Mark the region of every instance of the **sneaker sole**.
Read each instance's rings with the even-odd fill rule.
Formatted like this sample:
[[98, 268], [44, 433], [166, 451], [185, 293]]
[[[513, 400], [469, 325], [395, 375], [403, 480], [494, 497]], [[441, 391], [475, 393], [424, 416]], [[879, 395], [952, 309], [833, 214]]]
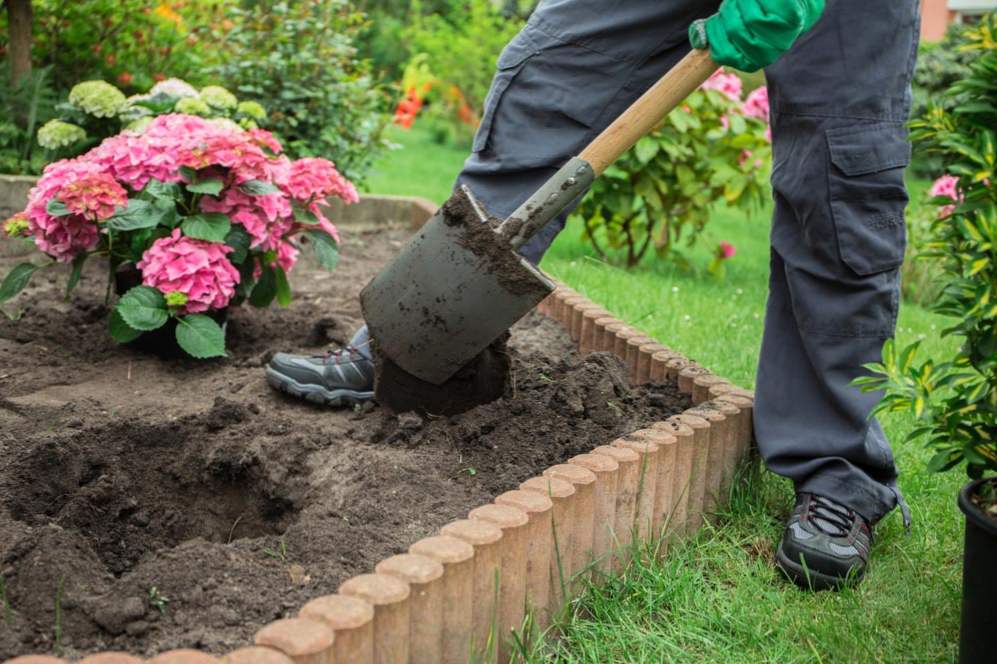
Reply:
[[270, 386], [282, 392], [315, 404], [333, 407], [339, 407], [350, 406], [372, 400], [374, 395], [374, 391], [361, 391], [345, 389], [328, 390], [318, 385], [308, 384], [302, 384], [268, 366], [266, 370], [267, 381]]
[[844, 577], [825, 574], [812, 569], [806, 569], [798, 562], [793, 561], [785, 554], [781, 542], [776, 553], [776, 565], [788, 579], [801, 588], [815, 591], [834, 590], [839, 590], [844, 587], [857, 584], [862, 578], [862, 574]]

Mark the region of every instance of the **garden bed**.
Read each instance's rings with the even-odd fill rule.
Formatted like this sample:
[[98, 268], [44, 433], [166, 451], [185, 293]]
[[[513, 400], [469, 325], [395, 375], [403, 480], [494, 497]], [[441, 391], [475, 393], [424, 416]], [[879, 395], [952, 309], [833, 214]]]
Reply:
[[[186, 646], [220, 654], [251, 642], [255, 631], [270, 621], [294, 613], [309, 599], [335, 592], [342, 580], [370, 570], [380, 561], [550, 466], [686, 409], [690, 400], [672, 384], [630, 388], [623, 364], [612, 354], [577, 355], [569, 337], [552, 320], [533, 314], [515, 328], [512, 339], [514, 379], [505, 399], [450, 418], [391, 415], [376, 407], [344, 411], [316, 408], [284, 397], [265, 386], [262, 368], [273, 350], [320, 350], [345, 341], [359, 321], [358, 291], [407, 238], [408, 229], [350, 230], [340, 266], [331, 275], [303, 260], [292, 275], [297, 299], [285, 310], [234, 310], [228, 329], [230, 356], [222, 361], [165, 360], [118, 346], [108, 337], [100, 265], [92, 264], [70, 302], [64, 301], [56, 272], [39, 273], [25, 295], [4, 308], [25, 307], [18, 321], [0, 320], [0, 534], [0, 569], [9, 606], [0, 635], [0, 660], [23, 653], [53, 651], [58, 637], [61, 655], [68, 658], [99, 650], [123, 650], [142, 655]], [[0, 259], [0, 274], [10, 268], [14, 259]]]

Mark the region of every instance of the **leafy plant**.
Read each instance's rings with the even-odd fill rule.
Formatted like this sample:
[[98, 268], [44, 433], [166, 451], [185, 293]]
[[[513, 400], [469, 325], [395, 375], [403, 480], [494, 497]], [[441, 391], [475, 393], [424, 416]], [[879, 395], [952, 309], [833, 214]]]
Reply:
[[275, 549], [265, 548], [263, 551], [264, 554], [282, 563], [287, 563], [288, 559], [287, 554], [287, 546], [285, 537], [280, 537], [278, 541], [278, 547]]
[[356, 189], [325, 159], [309, 158], [293, 161], [280, 154], [281, 146], [268, 131], [257, 129], [247, 131], [194, 116], [174, 114], [156, 117], [142, 133], [126, 132], [107, 140], [78, 159], [59, 161], [48, 168], [31, 192], [26, 210], [5, 221], [2, 229], [10, 237], [30, 237], [50, 259], [47, 263], [23, 263], [15, 266], [0, 284], [0, 303], [10, 299], [25, 288], [36, 271], [61, 263], [70, 263], [67, 298], [79, 280], [88, 257], [104, 256], [109, 268], [108, 289], [114, 284], [121, 295], [109, 318], [110, 335], [125, 344], [174, 320], [176, 343], [193, 357], [206, 358], [225, 355], [224, 328], [217, 322], [217, 312], [244, 301], [258, 307], [290, 304], [291, 291], [287, 276], [298, 258], [300, 239], [305, 238], [324, 267], [333, 269], [338, 253], [338, 231], [321, 211], [329, 195], [356, 202]]
[[270, 127], [281, 139], [289, 155], [296, 157], [336, 155], [338, 169], [352, 179], [360, 179], [385, 144], [382, 134], [388, 120], [386, 113], [387, 99], [372, 74], [370, 64], [357, 56], [355, 41], [367, 24], [365, 15], [345, 0], [314, 2], [303, 0], [262, 0], [244, 8], [229, 6], [224, 14], [233, 28], [216, 32], [217, 47], [226, 57], [211, 70], [239, 94], [258, 99], [266, 99], [270, 112]]
[[[693, 245], [708, 223], [714, 201], [722, 200], [735, 208], [750, 209], [761, 204], [766, 194], [766, 176], [771, 154], [767, 125], [768, 105], [766, 88], [760, 88], [742, 104], [740, 96], [740, 81], [736, 76], [717, 72], [703, 88], [689, 96], [683, 106], [672, 111], [655, 131], [643, 138], [599, 178], [577, 208], [574, 216], [584, 223], [585, 235], [598, 254], [605, 258], [621, 256], [627, 267], [635, 266], [651, 249], [661, 257], [669, 256], [680, 244]], [[721, 247], [723, 258], [729, 254]]]
[[161, 593], [156, 586], [149, 587], [148, 596], [149, 605], [157, 609], [160, 613], [165, 615], [167, 611], [170, 599]]
[[949, 165], [949, 172], [957, 179], [956, 196], [937, 196], [933, 201], [945, 210], [932, 224], [926, 252], [940, 262], [945, 287], [931, 309], [954, 320], [942, 335], [959, 337], [962, 345], [950, 355], [919, 360], [917, 342], [899, 351], [892, 341], [884, 346], [882, 362], [867, 365], [870, 374], [854, 381], [866, 391], [885, 390], [885, 395], [875, 412], [911, 412], [920, 423], [910, 435], [911, 439], [924, 438], [936, 451], [929, 468], [942, 472], [965, 462], [971, 479], [997, 471], [997, 189], [994, 185], [997, 160], [997, 19], [991, 14], [967, 32], [967, 43], [962, 47], [973, 55], [969, 76], [953, 84], [948, 94], [960, 100], [950, 111], [938, 105], [912, 124], [912, 138], [933, 153], [942, 156]]

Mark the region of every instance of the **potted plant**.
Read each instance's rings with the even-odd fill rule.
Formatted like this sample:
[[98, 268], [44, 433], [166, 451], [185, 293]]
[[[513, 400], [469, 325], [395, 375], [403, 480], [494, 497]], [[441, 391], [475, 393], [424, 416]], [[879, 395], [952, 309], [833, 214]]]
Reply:
[[913, 139], [941, 158], [950, 174], [936, 181], [932, 192], [940, 213], [931, 226], [924, 256], [939, 261], [943, 289], [931, 308], [953, 320], [943, 334], [958, 337], [962, 344], [948, 356], [918, 360], [918, 343], [898, 351], [891, 341], [884, 346], [883, 362], [866, 366], [873, 374], [856, 380], [865, 390], [885, 389], [885, 395], [876, 412], [910, 411], [919, 421], [910, 438], [925, 438], [936, 451], [929, 464], [933, 470], [944, 471], [964, 464], [971, 480], [961, 491], [957, 502], [966, 516], [963, 599], [960, 657], [963, 664], [992, 661], [997, 643], [997, 415], [997, 181], [997, 48], [997, 21], [992, 14], [968, 32], [967, 50], [979, 51], [970, 65], [970, 74], [948, 92], [958, 101], [949, 111], [937, 106], [913, 123]]
[[156, 117], [141, 131], [126, 131], [108, 138], [82, 156], [50, 164], [30, 193], [27, 208], [4, 222], [3, 229], [10, 237], [30, 237], [50, 261], [16, 265], [0, 285], [0, 303], [20, 293], [37, 270], [69, 262], [67, 296], [79, 281], [84, 263], [92, 256], [102, 257], [108, 265], [108, 294], [115, 286], [120, 296], [109, 315], [109, 334], [120, 343], [132, 342], [143, 334], [167, 329], [182, 350], [199, 359], [224, 355], [224, 310], [246, 300], [254, 306], [287, 305], [292, 297], [287, 275], [297, 260], [302, 237], [312, 246], [321, 265], [331, 270], [338, 258], [338, 232], [321, 210], [330, 195], [354, 203], [358, 198], [354, 186], [327, 160], [314, 157], [293, 161], [281, 154], [281, 145], [267, 130], [242, 128], [227, 120], [207, 119], [187, 114], [167, 114]]

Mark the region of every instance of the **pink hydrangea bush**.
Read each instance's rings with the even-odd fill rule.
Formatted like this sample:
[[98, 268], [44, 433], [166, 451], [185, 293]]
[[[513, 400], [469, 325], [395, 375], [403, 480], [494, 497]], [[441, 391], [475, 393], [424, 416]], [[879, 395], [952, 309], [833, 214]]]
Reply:
[[170, 114], [156, 117], [141, 131], [126, 131], [109, 138], [79, 157], [50, 164], [30, 193], [27, 207], [2, 225], [5, 233], [30, 238], [52, 261], [41, 265], [21, 264], [0, 284], [0, 302], [14, 296], [37, 269], [58, 263], [73, 263], [74, 284], [84, 261], [91, 255], [106, 256], [115, 270], [134, 269], [141, 274], [141, 284], [121, 295], [110, 320], [111, 334], [121, 342], [162, 326], [171, 318], [177, 320], [177, 341], [194, 356], [205, 357], [224, 354], [223, 330], [206, 315], [247, 300], [256, 307], [291, 301], [287, 275], [299, 259], [302, 240], [312, 246], [320, 263], [330, 270], [337, 261], [339, 230], [322, 212], [332, 197], [351, 203], [358, 201], [357, 189], [325, 158], [292, 160], [282, 154], [282, 146], [273, 135], [262, 129], [243, 130], [237, 126], [190, 115]]

